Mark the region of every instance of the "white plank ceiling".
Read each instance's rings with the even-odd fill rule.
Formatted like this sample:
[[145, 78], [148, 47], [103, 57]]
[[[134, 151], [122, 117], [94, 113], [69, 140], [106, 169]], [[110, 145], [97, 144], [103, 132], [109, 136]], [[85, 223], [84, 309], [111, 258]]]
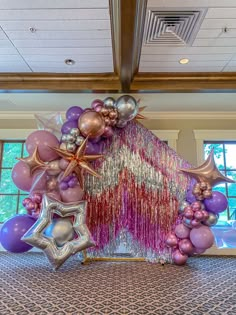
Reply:
[[[167, 46], [160, 46], [159, 44], [151, 45], [143, 43], [139, 71], [142, 72], [227, 72], [236, 71], [236, 0], [188, 0], [184, 1], [176, 0], [148, 0], [148, 10], [158, 9], [164, 9], [167, 11], [177, 10], [182, 11], [190, 10], [207, 9], [206, 14], [194, 40], [190, 46], [177, 46], [173, 45]], [[189, 59], [189, 63], [183, 65], [178, 62], [183, 58]], [[222, 31], [227, 27], [227, 32]]]
[[[45, 72], [96, 73], [113, 72], [112, 44], [111, 37], [111, 31], [109, 9], [109, 0], [39, 0], [35, 1], [29, 0], [0, 0], [0, 72]], [[65, 65], [65, 59], [71, 59], [75, 61], [74, 65]], [[30, 28], [36, 29], [31, 33]]]

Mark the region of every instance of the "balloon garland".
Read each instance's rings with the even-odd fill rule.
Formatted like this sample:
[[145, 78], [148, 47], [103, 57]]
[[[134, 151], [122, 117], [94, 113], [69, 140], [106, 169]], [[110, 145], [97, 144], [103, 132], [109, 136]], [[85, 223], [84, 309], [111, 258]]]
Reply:
[[228, 203], [226, 196], [220, 192], [216, 191], [212, 191], [212, 187], [220, 183], [234, 183], [234, 181], [220, 173], [214, 161], [214, 149], [212, 149], [206, 161], [200, 166], [196, 168], [184, 169], [179, 170], [198, 181], [188, 188], [185, 201], [180, 202], [178, 223], [175, 228], [175, 230], [168, 235], [166, 240], [166, 244], [173, 249], [173, 260], [177, 265], [181, 265], [185, 264], [189, 256], [202, 253], [213, 245], [214, 241], [214, 236], [210, 228], [218, 223], [219, 213], [220, 213], [227, 209]]
[[[102, 138], [112, 138], [114, 128], [124, 128], [128, 122], [136, 118], [144, 118], [139, 112], [144, 108], [139, 109], [138, 103], [132, 96], [123, 95], [116, 101], [110, 97], [103, 100], [94, 100], [89, 108], [84, 110], [76, 105], [66, 111], [66, 120], [61, 127], [61, 135], [59, 140], [56, 136], [58, 132], [58, 126], [61, 122], [59, 114], [51, 115], [50, 119], [45, 119], [38, 114], [36, 117], [42, 130], [35, 131], [28, 136], [25, 145], [29, 156], [20, 159], [12, 171], [12, 180], [19, 189], [29, 192], [29, 196], [23, 200], [23, 204], [29, 215], [17, 215], [6, 222], [3, 226], [1, 232], [1, 243], [9, 252], [26, 252], [34, 246], [42, 249], [54, 268], [58, 269], [70, 256], [95, 244], [85, 221], [87, 204], [83, 199], [84, 195], [84, 174], [88, 173], [93, 176], [100, 177], [90, 163], [103, 157], [100, 153], [99, 143]], [[20, 227], [15, 229], [16, 225]]]
[[[26, 140], [26, 146], [29, 156], [18, 160], [12, 171], [12, 178], [15, 184], [19, 189], [29, 192], [29, 196], [23, 200], [23, 205], [27, 211], [28, 215], [18, 215], [10, 219], [3, 225], [0, 235], [2, 245], [10, 252], [24, 252], [29, 250], [34, 246], [43, 250], [54, 269], [58, 269], [71, 255], [95, 245], [93, 238], [86, 223], [87, 203], [84, 199], [85, 193], [84, 177], [87, 173], [97, 178], [101, 178], [94, 167], [93, 162], [103, 159], [101, 152], [102, 139], [112, 138], [115, 128], [125, 128], [129, 121], [145, 118], [141, 113], [143, 109], [134, 98], [125, 94], [116, 100], [110, 97], [103, 100], [94, 100], [89, 108], [84, 110], [77, 106], [70, 107], [66, 113], [66, 121], [62, 123], [59, 112], [46, 119], [40, 115], [36, 117], [41, 129], [30, 134]], [[213, 244], [214, 239], [210, 227], [217, 223], [219, 213], [225, 210], [228, 204], [225, 196], [219, 192], [212, 191], [212, 187], [220, 182], [233, 182], [221, 174], [215, 165], [212, 151], [205, 163], [200, 167], [193, 169], [181, 169], [182, 172], [197, 180], [189, 188], [186, 194], [186, 199], [179, 203], [179, 215], [173, 230], [164, 240], [166, 246], [171, 249], [173, 262], [179, 265], [184, 264], [191, 255], [203, 252]], [[161, 201], [167, 203], [168, 181], [163, 180], [165, 199]], [[173, 205], [177, 204], [175, 197], [172, 198]], [[165, 263], [165, 259], [160, 259], [161, 264]], [[156, 197], [154, 190], [151, 194]], [[123, 176], [127, 176], [125, 170]], [[151, 195], [144, 197], [149, 199]], [[147, 164], [147, 169], [151, 168]], [[140, 190], [144, 194], [148, 193]]]

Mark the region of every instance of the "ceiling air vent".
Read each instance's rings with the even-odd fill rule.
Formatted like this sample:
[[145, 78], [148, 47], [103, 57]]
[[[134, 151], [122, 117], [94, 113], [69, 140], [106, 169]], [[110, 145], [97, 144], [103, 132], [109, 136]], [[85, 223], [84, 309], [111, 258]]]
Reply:
[[162, 9], [150, 8], [147, 12], [145, 28], [144, 39], [144, 45], [167, 46], [191, 46], [194, 40], [208, 9], [201, 9], [185, 10], [173, 9], [169, 11]]

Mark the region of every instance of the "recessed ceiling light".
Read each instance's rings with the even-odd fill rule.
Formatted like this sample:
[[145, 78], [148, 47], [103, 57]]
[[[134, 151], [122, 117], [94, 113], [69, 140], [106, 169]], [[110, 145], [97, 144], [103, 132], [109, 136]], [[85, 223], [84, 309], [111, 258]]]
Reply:
[[66, 65], [74, 65], [75, 63], [76, 62], [72, 59], [67, 59], [64, 61]]
[[185, 58], [181, 59], [179, 61], [180, 64], [185, 64], [189, 63], [189, 59]]
[[31, 33], [35, 33], [36, 32], [36, 28], [32, 27], [30, 27], [29, 30]]

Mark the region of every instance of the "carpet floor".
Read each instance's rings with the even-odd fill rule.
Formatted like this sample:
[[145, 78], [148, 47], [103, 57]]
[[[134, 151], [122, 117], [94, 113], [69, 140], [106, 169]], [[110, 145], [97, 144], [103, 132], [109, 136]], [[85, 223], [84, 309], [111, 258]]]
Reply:
[[81, 265], [75, 257], [70, 258], [60, 270], [54, 273], [43, 255], [38, 253], [30, 253], [17, 255], [4, 253], [0, 253], [0, 315], [12, 314], [23, 315], [31, 314], [44, 315], [48, 314], [65, 315], [103, 315], [107, 314], [136, 315], [232, 315], [236, 315], [236, 258], [230, 257], [198, 257], [189, 259], [188, 265], [181, 267], [170, 265], [160, 266], [162, 265], [142, 262], [93, 262], [87, 265]]

